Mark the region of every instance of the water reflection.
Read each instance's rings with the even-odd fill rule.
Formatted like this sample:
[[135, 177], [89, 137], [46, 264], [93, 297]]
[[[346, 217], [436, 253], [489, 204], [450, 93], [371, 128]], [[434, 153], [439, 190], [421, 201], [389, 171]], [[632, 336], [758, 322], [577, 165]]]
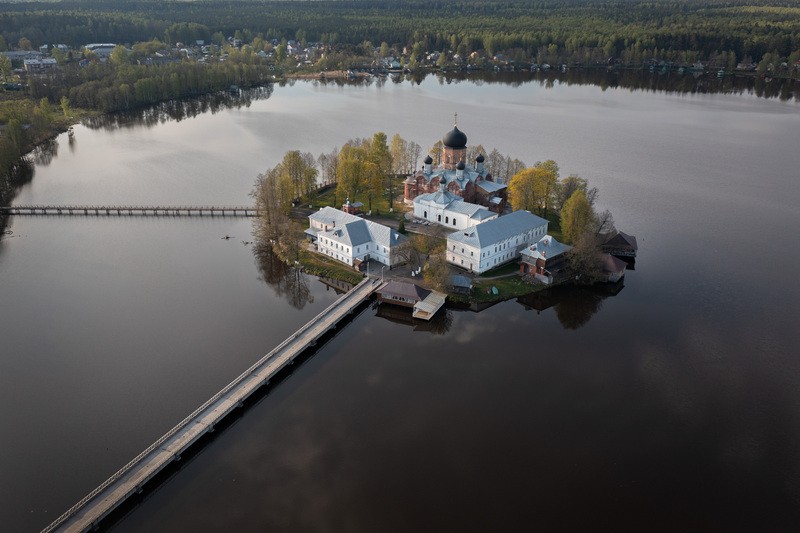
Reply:
[[270, 84], [265, 86], [244, 90], [234, 93], [224, 91], [185, 100], [171, 100], [154, 106], [126, 112], [102, 115], [85, 119], [83, 124], [90, 129], [113, 129], [117, 128], [141, 126], [151, 127], [169, 121], [179, 121], [208, 112], [213, 114], [225, 109], [238, 109], [242, 107], [249, 107], [254, 100], [268, 99], [272, 94], [274, 87]]
[[30, 157], [33, 163], [40, 166], [47, 166], [58, 156], [59, 143], [56, 137], [44, 141], [40, 144], [31, 152]]
[[[0, 206], [8, 207], [24, 185], [30, 183], [33, 178], [35, 171], [35, 167], [32, 161], [25, 155], [13, 169], [6, 176], [0, 176]], [[10, 216], [3, 213], [0, 217], [0, 244], [7, 233], [7, 226]]]
[[[800, 81], [788, 79], [771, 79], [748, 75], [729, 75], [718, 77], [716, 73], [660, 71], [607, 69], [572, 69], [565, 72], [542, 71], [534, 72], [508, 71], [474, 73], [461, 71], [439, 73], [435, 74], [442, 84], [460, 83], [465, 81], [479, 85], [484, 83], [509, 85], [516, 87], [529, 83], [536, 83], [545, 88], [553, 88], [556, 84], [573, 85], [594, 85], [604, 90], [610, 88], [620, 88], [638, 91], [690, 94], [749, 94], [764, 98], [777, 98], [783, 101], [796, 100], [800, 89]], [[403, 79], [417, 83], [422, 82], [417, 75], [405, 75]]]
[[298, 269], [289, 266], [276, 255], [268, 245], [258, 244], [253, 247], [253, 251], [260, 274], [259, 279], [271, 287], [277, 296], [284, 298], [292, 307], [302, 310], [305, 305], [314, 301], [313, 295], [310, 289], [308, 276]]
[[[467, 82], [476, 86], [487, 84], [500, 84], [516, 87], [535, 82], [546, 89], [554, 88], [557, 84], [572, 85], [593, 85], [605, 90], [609, 88], [620, 88], [639, 91], [691, 94], [749, 94], [764, 98], [777, 98], [784, 101], [797, 99], [800, 89], [800, 81], [792, 79], [763, 78], [753, 75], [728, 75], [720, 76], [715, 72], [709, 72], [661, 70], [597, 68], [585, 69], [578, 68], [565, 71], [541, 71], [532, 72], [524, 70], [477, 71], [460, 70], [456, 71], [399, 73], [381, 74], [370, 77], [314, 79], [311, 83], [316, 86], [371, 86], [382, 87], [388, 80], [397, 85], [406, 82], [419, 86], [428, 76], [436, 77], [440, 85]], [[294, 85], [297, 80], [291, 79], [280, 83], [281, 87]]]
[[552, 307], [555, 311], [557, 317], [564, 329], [578, 329], [587, 324], [593, 315], [600, 311], [604, 299], [618, 294], [624, 287], [624, 281], [622, 280], [617, 283], [603, 283], [592, 286], [559, 286], [520, 297], [516, 300], [527, 310], [535, 310], [537, 314]]
[[439, 311], [428, 321], [413, 318], [413, 313], [412, 309], [384, 303], [376, 304], [372, 308], [376, 310], [375, 316], [379, 317], [394, 323], [410, 326], [413, 331], [428, 332], [438, 335], [442, 335], [448, 332], [452, 326], [453, 318], [452, 311], [444, 308]]

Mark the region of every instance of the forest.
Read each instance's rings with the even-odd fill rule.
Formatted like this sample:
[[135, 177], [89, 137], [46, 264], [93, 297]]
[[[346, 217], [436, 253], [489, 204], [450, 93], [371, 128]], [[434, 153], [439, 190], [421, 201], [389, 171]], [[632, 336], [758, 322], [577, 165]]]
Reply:
[[465, 57], [476, 51], [491, 55], [502, 52], [512, 58], [578, 64], [618, 58], [630, 64], [650, 59], [688, 62], [712, 59], [724, 53], [728, 62], [760, 61], [766, 53], [782, 58], [800, 59], [800, 0], [670, 0], [659, 2], [648, 0], [505, 0], [406, 1], [366, 0], [299, 2], [241, 0], [184, 2], [141, 0], [67, 0], [60, 2], [24, 2], [0, 3], [0, 50], [17, 45], [23, 37], [34, 46], [62, 43], [75, 47], [92, 42], [134, 43], [158, 38], [169, 44], [202, 39], [210, 42], [216, 35], [236, 35], [247, 43], [258, 37], [356, 46], [365, 42], [429, 51], [450, 51]]

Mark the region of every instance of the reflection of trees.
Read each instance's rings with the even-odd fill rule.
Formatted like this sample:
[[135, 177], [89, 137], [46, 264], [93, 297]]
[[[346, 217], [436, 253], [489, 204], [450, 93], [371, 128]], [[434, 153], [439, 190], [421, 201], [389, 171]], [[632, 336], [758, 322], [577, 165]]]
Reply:
[[[27, 157], [23, 157], [6, 175], [0, 175], [0, 205], [5, 207], [9, 206], [18, 193], [20, 188], [31, 181], [33, 177], [35, 167]], [[9, 215], [0, 215], [0, 240], [3, 236], [9, 219]]]
[[314, 302], [308, 281], [308, 276], [298, 269], [291, 267], [285, 263], [274, 253], [269, 245], [259, 243], [254, 246], [254, 255], [261, 275], [260, 279], [269, 285], [275, 292], [279, 296], [286, 299], [294, 308], [301, 309], [308, 303]]
[[526, 310], [535, 309], [538, 313], [553, 306], [559, 321], [565, 329], [577, 329], [585, 325], [593, 315], [600, 311], [604, 299], [617, 294], [624, 288], [624, 283], [621, 281], [617, 283], [602, 283], [590, 286], [560, 286], [540, 291], [518, 298], [517, 302], [524, 306]]
[[621, 88], [654, 92], [683, 93], [753, 94], [765, 98], [778, 98], [782, 100], [797, 99], [796, 81], [785, 79], [773, 79], [769, 81], [753, 76], [731, 76], [717, 77], [716, 72], [700, 73], [680, 73], [673, 71], [651, 71], [643, 69], [622, 70], [599, 68], [576, 68], [565, 72], [553, 71], [538, 71], [533, 73], [524, 71], [486, 71], [474, 72], [458, 71], [435, 74], [448, 83], [468, 80], [474, 83], [507, 84], [515, 87], [528, 83], [536, 83], [545, 88], [551, 88], [557, 83], [567, 85], [594, 85], [603, 88]]
[[171, 100], [152, 106], [133, 111], [102, 115], [85, 119], [83, 124], [92, 129], [111, 129], [144, 125], [150, 127], [169, 121], [180, 121], [186, 118], [191, 118], [206, 112], [216, 113], [221, 110], [234, 108], [249, 107], [252, 101], [270, 98], [273, 91], [272, 84], [267, 86], [244, 90], [234, 93], [223, 91], [194, 98], [182, 100]]
[[555, 306], [556, 315], [559, 321], [565, 329], [578, 329], [587, 323], [595, 313], [597, 313], [602, 307], [602, 301], [605, 297], [590, 288], [584, 287], [572, 287], [568, 294], [565, 294]]
[[47, 166], [57, 157], [59, 145], [59, 141], [55, 138], [48, 139], [39, 144], [31, 153], [31, 159], [36, 165], [43, 166]]

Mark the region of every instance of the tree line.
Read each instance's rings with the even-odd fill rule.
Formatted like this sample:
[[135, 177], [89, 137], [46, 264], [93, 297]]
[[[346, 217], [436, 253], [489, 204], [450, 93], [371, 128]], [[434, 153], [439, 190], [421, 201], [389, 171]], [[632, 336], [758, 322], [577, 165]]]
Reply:
[[726, 63], [748, 59], [758, 62], [767, 54], [796, 61], [800, 55], [800, 2], [796, 0], [670, 0], [656, 3], [646, 0], [543, 0], [535, 3], [521, 0], [490, 1], [474, 0], [431, 2], [416, 0], [397, 2], [391, 0], [292, 2], [251, 0], [204, 2], [200, 10], [196, 2], [114, 1], [75, 0], [58, 2], [0, 3], [0, 47], [17, 45], [23, 38], [34, 45], [64, 43], [77, 46], [91, 42], [133, 43], [159, 37], [169, 44], [203, 39], [209, 42], [217, 35], [240, 35], [245, 43], [259, 35], [271, 39], [292, 39], [337, 44], [385, 43], [401, 51], [404, 47], [413, 57], [425, 51], [450, 51], [464, 58], [477, 51], [491, 56], [501, 52], [513, 59], [536, 61], [584, 63], [604, 61], [613, 56], [634, 64], [651, 59], [687, 62], [723, 57]]
[[52, 76], [28, 78], [29, 94], [34, 99], [47, 98], [52, 101], [57, 101], [66, 96], [75, 107], [106, 112], [130, 110], [172, 99], [192, 97], [227, 89], [232, 85], [247, 87], [264, 84], [273, 79], [266, 63], [230, 58], [228, 61], [205, 64], [188, 61], [176, 62], [153, 66], [127, 63], [117, 64], [111, 61], [105, 64], [93, 63], [84, 67], [69, 64]]

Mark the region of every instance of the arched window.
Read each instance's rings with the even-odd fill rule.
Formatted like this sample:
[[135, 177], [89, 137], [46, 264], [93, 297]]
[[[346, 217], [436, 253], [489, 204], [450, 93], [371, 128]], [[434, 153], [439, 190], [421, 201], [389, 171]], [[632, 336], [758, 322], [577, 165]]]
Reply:
[[445, 223], [448, 224], [449, 222], [449, 217], [446, 216], [445, 219]]
[[437, 215], [437, 218], [438, 222], [441, 222], [441, 214]]
[[424, 211], [424, 218], [427, 219], [427, 211]]

